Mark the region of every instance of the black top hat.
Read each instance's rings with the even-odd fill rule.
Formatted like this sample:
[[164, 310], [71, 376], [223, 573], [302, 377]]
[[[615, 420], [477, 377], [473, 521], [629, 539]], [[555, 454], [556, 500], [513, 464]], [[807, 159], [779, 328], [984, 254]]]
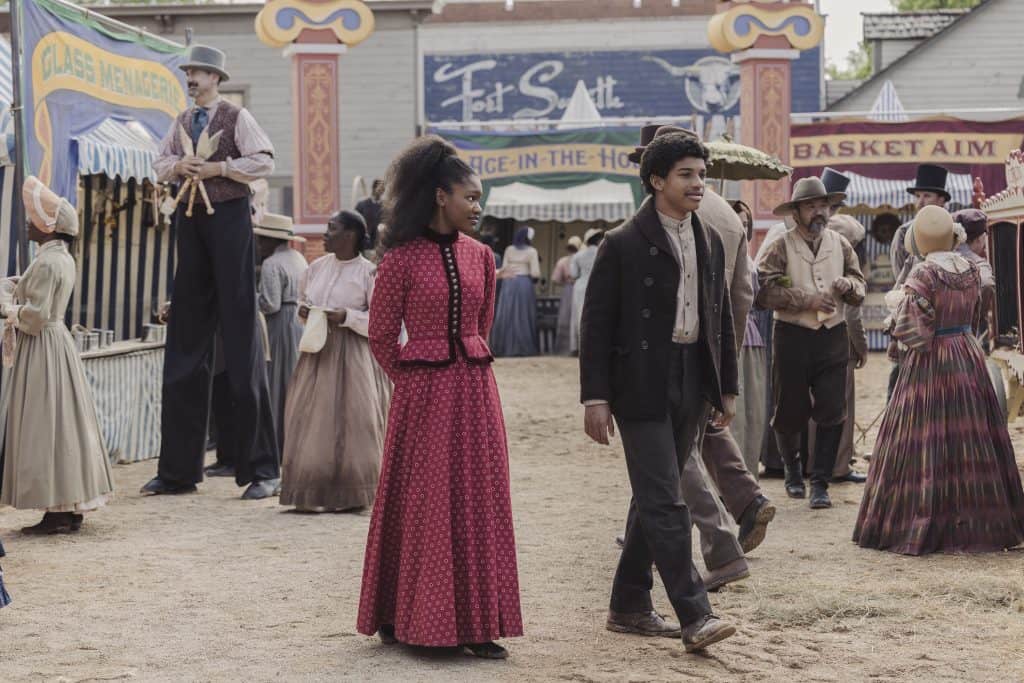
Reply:
[[639, 164], [646, 148], [651, 142], [656, 137], [670, 133], [683, 133], [697, 137], [696, 133], [690, 130], [671, 125], [657, 124], [651, 124], [642, 127], [640, 143], [628, 157], [629, 161]]
[[952, 197], [946, 189], [946, 184], [948, 172], [945, 168], [937, 165], [927, 164], [922, 164], [917, 167], [916, 181], [914, 186], [907, 188], [907, 191], [912, 194], [918, 191], [923, 191], [934, 192], [943, 196], [947, 201]]
[[190, 69], [200, 69], [218, 74], [222, 83], [228, 81], [230, 77], [225, 69], [226, 57], [224, 52], [213, 47], [196, 44], [190, 47], [185, 63], [178, 66], [183, 71]]
[[841, 192], [845, 193], [851, 181], [850, 177], [827, 166], [821, 175], [821, 179], [826, 189], [830, 193], [834, 193]]

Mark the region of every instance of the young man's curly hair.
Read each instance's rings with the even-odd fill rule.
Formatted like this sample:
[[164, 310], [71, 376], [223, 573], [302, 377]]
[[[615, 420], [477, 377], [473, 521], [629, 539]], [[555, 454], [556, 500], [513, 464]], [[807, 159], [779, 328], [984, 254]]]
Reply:
[[650, 176], [655, 175], [665, 179], [677, 162], [688, 157], [694, 157], [702, 159], [707, 162], [709, 158], [709, 152], [706, 146], [692, 136], [681, 133], [671, 133], [654, 138], [646, 148], [641, 158], [640, 169], [641, 180], [647, 193], [653, 195], [654, 189], [650, 182]]

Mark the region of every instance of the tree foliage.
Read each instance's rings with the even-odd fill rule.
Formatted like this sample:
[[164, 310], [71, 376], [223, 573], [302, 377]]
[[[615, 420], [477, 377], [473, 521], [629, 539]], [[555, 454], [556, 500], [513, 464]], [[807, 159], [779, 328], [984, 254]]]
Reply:
[[944, 9], [967, 9], [972, 8], [980, 4], [981, 0], [890, 0], [894, 10], [901, 11], [929, 10]]
[[851, 50], [846, 56], [844, 65], [840, 67], [833, 63], [829, 63], [826, 68], [827, 77], [834, 80], [862, 80], [871, 76], [872, 70], [872, 63], [870, 49], [866, 42], [862, 41], [855, 50]]

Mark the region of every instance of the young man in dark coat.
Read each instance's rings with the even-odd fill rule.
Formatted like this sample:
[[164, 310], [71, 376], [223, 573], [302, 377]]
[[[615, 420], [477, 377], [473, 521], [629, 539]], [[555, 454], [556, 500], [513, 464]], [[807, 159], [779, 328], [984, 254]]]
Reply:
[[[680, 476], [688, 459], [695, 456], [710, 412], [718, 426], [727, 427], [734, 415], [738, 386], [736, 350], [721, 238], [693, 215], [703, 196], [708, 150], [699, 142], [684, 134], [674, 133], [655, 138], [643, 153], [640, 176], [650, 196], [631, 220], [607, 234], [598, 254], [587, 290], [581, 323], [580, 362], [586, 433], [598, 443], [607, 444], [617, 425], [621, 433], [633, 496], [629, 507], [625, 540], [612, 590], [608, 627], [613, 630], [651, 635], [681, 635], [686, 651], [699, 650], [734, 634], [736, 629], [713, 616], [704, 586], [691, 560], [691, 519], [682, 497]], [[650, 593], [653, 584], [652, 563], [657, 567], [682, 627], [666, 622], [653, 610]]]

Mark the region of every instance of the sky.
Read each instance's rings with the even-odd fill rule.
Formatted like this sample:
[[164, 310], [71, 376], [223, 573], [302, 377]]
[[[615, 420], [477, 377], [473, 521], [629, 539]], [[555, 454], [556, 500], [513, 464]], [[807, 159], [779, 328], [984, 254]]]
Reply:
[[827, 14], [825, 43], [826, 59], [838, 66], [843, 66], [847, 54], [856, 47], [862, 38], [862, 25], [861, 12], [883, 12], [893, 9], [889, 0], [819, 0], [821, 14]]

